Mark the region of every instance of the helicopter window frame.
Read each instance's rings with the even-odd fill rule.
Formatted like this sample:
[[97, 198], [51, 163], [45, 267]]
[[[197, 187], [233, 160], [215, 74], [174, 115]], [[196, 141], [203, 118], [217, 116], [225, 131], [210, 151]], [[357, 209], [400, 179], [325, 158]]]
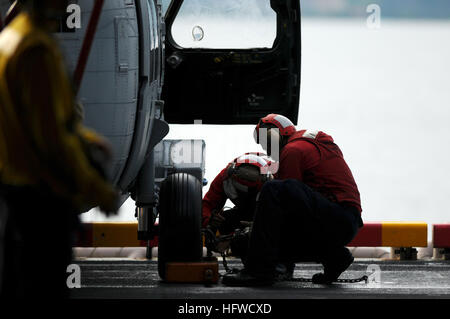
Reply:
[[[280, 36], [279, 31], [280, 26], [279, 23], [279, 18], [277, 10], [276, 10], [270, 6], [270, 0], [265, 0], [269, 5], [270, 10], [270, 15], [273, 15], [274, 19], [272, 27], [273, 27], [274, 35], [270, 40], [270, 45], [247, 45], [243, 46], [235, 45], [208, 45], [192, 46], [178, 43], [176, 38], [177, 38], [173, 31], [174, 26], [179, 18], [180, 14], [183, 14], [183, 6], [188, 2], [193, 0], [181, 0], [179, 3], [175, 1], [172, 2], [169, 7], [166, 11], [166, 16], [168, 36], [167, 38], [171, 45], [179, 49], [184, 50], [205, 50], [209, 51], [220, 50], [251, 50], [270, 51], [276, 48]], [[168, 15], [171, 10], [171, 5], [179, 5], [174, 13], [172, 18], [168, 21]], [[200, 27], [204, 29], [202, 26], [195, 25], [192, 27]], [[256, 38], [260, 37], [257, 34], [255, 37]], [[242, 25], [246, 25], [244, 21]], [[262, 14], [261, 18], [265, 17]], [[256, 1], [262, 1], [260, 0], [253, 0]], [[192, 30], [188, 30], [189, 32]]]

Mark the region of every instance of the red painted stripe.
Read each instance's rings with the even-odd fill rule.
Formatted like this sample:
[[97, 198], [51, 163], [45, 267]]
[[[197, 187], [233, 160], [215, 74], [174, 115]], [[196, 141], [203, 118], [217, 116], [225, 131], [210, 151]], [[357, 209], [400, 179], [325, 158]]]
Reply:
[[433, 225], [433, 244], [435, 248], [450, 248], [450, 224], [437, 224]]
[[150, 247], [158, 247], [158, 236], [156, 236], [151, 240], [150, 241]]
[[[151, 240], [150, 241], [150, 247], [158, 247], [158, 237], [159, 239], [158, 235], [155, 235], [153, 239]], [[155, 222], [155, 226], [158, 230], [159, 228], [159, 222]]]
[[143, 240], [138, 241], [140, 242], [140, 247], [147, 247], [147, 241]]
[[382, 223], [365, 223], [362, 229], [361, 228], [356, 236], [347, 246], [352, 247], [377, 247], [382, 246]]

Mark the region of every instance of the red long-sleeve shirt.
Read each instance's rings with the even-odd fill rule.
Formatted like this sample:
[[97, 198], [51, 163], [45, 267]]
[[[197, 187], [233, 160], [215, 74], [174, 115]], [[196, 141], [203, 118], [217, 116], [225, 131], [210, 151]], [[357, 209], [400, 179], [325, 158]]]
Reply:
[[215, 209], [219, 209], [223, 208], [227, 200], [227, 196], [223, 188], [223, 183], [227, 177], [226, 167], [217, 175], [211, 184], [209, 189], [202, 201], [202, 226], [205, 227], [207, 226], [212, 212]]
[[360, 194], [350, 169], [344, 160], [342, 152], [334, 142], [333, 138], [323, 132], [301, 130], [292, 135], [287, 144], [281, 152], [279, 169], [275, 177], [278, 179], [296, 179], [303, 182], [326, 197], [334, 201], [341, 203], [346, 203], [355, 207], [361, 212]]

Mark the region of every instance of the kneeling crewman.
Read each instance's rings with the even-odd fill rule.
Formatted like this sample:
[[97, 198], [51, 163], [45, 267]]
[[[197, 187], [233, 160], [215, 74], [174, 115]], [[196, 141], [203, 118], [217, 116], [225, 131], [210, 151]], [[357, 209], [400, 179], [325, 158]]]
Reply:
[[[203, 198], [202, 207], [202, 223], [204, 228], [208, 231], [210, 236], [215, 236], [217, 230], [222, 235], [227, 235], [232, 234], [237, 230], [241, 230], [239, 237], [236, 232], [231, 242], [227, 241], [225, 245], [219, 245], [213, 249], [222, 253], [230, 244], [233, 256], [242, 257], [246, 255], [248, 243], [248, 228], [253, 220], [255, 206], [258, 194], [265, 182], [273, 179], [272, 171], [276, 168], [277, 163], [273, 161], [263, 153], [247, 153], [231, 161], [215, 178], [212, 183], [209, 190]], [[223, 209], [228, 198], [236, 205], [231, 209]]]

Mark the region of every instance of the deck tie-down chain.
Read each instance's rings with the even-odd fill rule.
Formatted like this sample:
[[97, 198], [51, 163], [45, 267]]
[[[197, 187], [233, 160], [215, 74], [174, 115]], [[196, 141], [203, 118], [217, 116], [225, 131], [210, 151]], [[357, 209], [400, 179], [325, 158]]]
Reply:
[[[342, 283], [356, 283], [364, 281], [367, 285], [368, 281], [368, 277], [369, 276], [365, 275], [363, 276], [358, 278], [348, 279], [338, 279], [333, 282]], [[239, 270], [235, 268], [229, 268], [226, 259], [225, 253], [223, 251], [221, 254], [222, 258], [222, 262], [225, 270], [226, 271], [225, 275], [229, 274], [238, 273]], [[312, 278], [293, 278], [284, 280], [282, 281], [291, 282], [313, 282]], [[219, 275], [223, 278], [224, 275]]]
[[[367, 285], [368, 281], [368, 276], [366, 275], [363, 276], [358, 278], [350, 279], [338, 279], [333, 282], [342, 283], [356, 283], [364, 281]], [[292, 278], [284, 281], [301, 282], [311, 282], [313, 281], [312, 278]]]
[[[235, 268], [230, 268], [226, 259], [226, 256], [225, 251], [222, 251], [221, 254], [223, 266], [225, 270], [225, 274], [219, 274], [220, 278], [227, 274], [234, 274], [239, 272], [239, 270]], [[358, 278], [348, 279], [338, 279], [333, 282], [342, 283], [355, 283], [362, 282], [364, 281], [367, 285], [368, 281], [368, 275], [364, 275]], [[312, 278], [292, 278], [288, 279], [282, 281], [293, 282], [313, 282]], [[223, 238], [215, 238], [216, 242], [213, 245], [220, 241], [227, 240], [228, 240], [232, 237], [229, 236], [220, 236]], [[213, 254], [209, 248], [208, 251], [208, 256]], [[209, 245], [207, 245], [207, 249], [208, 248], [212, 247]], [[214, 233], [209, 234], [214, 235]], [[215, 237], [216, 236], [211, 236], [211, 237]], [[211, 244], [213, 243], [208, 243]]]

